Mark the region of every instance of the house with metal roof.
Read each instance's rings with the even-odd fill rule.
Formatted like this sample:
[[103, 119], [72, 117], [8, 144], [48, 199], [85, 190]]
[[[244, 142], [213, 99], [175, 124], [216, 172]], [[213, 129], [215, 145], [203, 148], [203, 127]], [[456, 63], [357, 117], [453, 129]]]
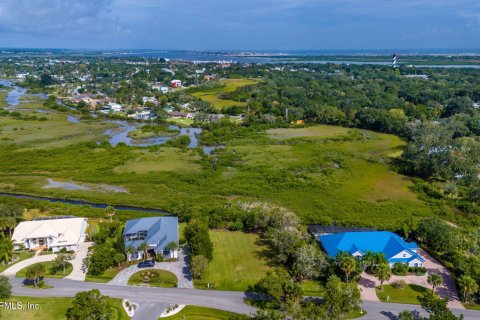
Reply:
[[127, 253], [127, 261], [143, 259], [144, 253], [140, 248], [143, 243], [147, 243], [148, 247], [147, 252], [151, 255], [161, 254], [166, 258], [171, 258], [176, 259], [178, 256], [178, 248], [171, 249], [171, 243], [176, 243], [178, 247], [179, 240], [178, 225], [178, 217], [168, 216], [164, 216], [160, 217], [150, 217], [131, 220], [127, 220], [123, 233], [125, 248], [133, 247], [136, 251], [132, 253]]
[[24, 221], [19, 223], [15, 229], [12, 236], [12, 241], [16, 250], [23, 248], [33, 250], [43, 250], [50, 249], [54, 252], [58, 252], [63, 249], [76, 251], [80, 243], [85, 241], [85, 232], [88, 225], [87, 219], [71, 216], [62, 216], [58, 217], [53, 217], [37, 218], [30, 221]]
[[406, 264], [410, 267], [423, 267], [425, 261], [418, 253], [418, 247], [416, 243], [406, 241], [396, 234], [388, 231], [369, 231], [365, 232], [349, 232], [329, 234], [322, 235], [317, 238], [322, 248], [329, 256], [334, 257], [340, 252], [346, 252], [355, 257], [362, 257], [365, 253], [369, 251], [377, 253], [383, 253], [391, 266], [398, 262]]

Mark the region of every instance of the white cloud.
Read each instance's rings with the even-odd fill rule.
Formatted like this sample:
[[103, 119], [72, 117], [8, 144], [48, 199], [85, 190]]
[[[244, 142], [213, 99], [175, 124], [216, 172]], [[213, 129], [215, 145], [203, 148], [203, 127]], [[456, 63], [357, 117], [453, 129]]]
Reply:
[[98, 35], [104, 33], [108, 34], [125, 32], [116, 18], [111, 16], [110, 11], [112, 0], [0, 0], [0, 32], [35, 34], [55, 34], [68, 36], [73, 35], [84, 35], [93, 34]]

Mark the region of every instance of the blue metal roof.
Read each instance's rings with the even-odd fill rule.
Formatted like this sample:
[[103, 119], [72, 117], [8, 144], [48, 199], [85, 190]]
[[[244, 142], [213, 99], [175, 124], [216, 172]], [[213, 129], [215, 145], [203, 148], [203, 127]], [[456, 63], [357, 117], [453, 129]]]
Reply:
[[143, 242], [155, 247], [157, 252], [166, 250], [166, 246], [173, 241], [178, 244], [179, 240], [178, 229], [178, 217], [170, 216], [163, 216], [161, 217], [152, 217], [136, 219], [127, 221], [125, 227], [123, 234], [126, 248], [132, 246], [138, 249]]
[[407, 242], [395, 233], [384, 231], [371, 231], [369, 232], [349, 232], [334, 234], [323, 235], [318, 238], [321, 245], [328, 255], [334, 257], [341, 251], [345, 251], [352, 254], [359, 250], [363, 254], [368, 251], [384, 253], [385, 257], [391, 262], [390, 259], [402, 251], [406, 250], [415, 257], [408, 258], [397, 258], [391, 260], [403, 260], [394, 262], [408, 262], [413, 258], [417, 258], [423, 262], [422, 258], [411, 249], [418, 249], [417, 243]]

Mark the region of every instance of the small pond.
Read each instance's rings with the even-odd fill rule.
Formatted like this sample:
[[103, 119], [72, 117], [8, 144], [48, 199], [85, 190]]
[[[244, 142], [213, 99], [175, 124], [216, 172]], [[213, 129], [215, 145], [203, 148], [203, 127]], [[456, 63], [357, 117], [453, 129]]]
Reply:
[[95, 191], [105, 192], [124, 193], [128, 193], [128, 189], [118, 186], [104, 184], [92, 185], [93, 186], [88, 185], [71, 182], [61, 181], [56, 180], [48, 178], [46, 185], [41, 188], [46, 189], [62, 189], [72, 191], [78, 190]]
[[[136, 123], [132, 123], [125, 121], [118, 120], [114, 121], [107, 121], [110, 123], [114, 123], [119, 125], [119, 129], [112, 129], [105, 132], [110, 137], [109, 142], [114, 147], [120, 143], [124, 143], [129, 146], [144, 147], [160, 145], [165, 143], [173, 138], [167, 136], [163, 136], [151, 138], [139, 139], [133, 139], [128, 136], [129, 133], [140, 128], [144, 124]], [[168, 128], [172, 130], [178, 130], [180, 136], [187, 135], [190, 137], [190, 141], [189, 148], [195, 148], [199, 146], [198, 141], [198, 136], [202, 133], [202, 128], [181, 128], [171, 124]], [[219, 148], [223, 148], [225, 146], [203, 146], [203, 151], [207, 154], [212, 154], [213, 151]]]
[[78, 124], [79, 122], [79, 118], [76, 117], [72, 115], [67, 115], [67, 121], [72, 122], [70, 123]]
[[53, 189], [58, 188], [66, 190], [91, 190], [91, 188], [85, 185], [83, 185], [71, 182], [58, 181], [48, 178], [50, 179], [47, 179], [48, 184], [42, 187], [44, 189]]

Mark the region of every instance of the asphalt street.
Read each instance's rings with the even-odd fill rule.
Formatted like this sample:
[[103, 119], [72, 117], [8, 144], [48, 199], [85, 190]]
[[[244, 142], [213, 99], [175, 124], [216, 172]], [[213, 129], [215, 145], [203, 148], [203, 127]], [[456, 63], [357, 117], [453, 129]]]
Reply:
[[[141, 315], [144, 320], [157, 319], [157, 314], [164, 308], [172, 304], [180, 304], [202, 306], [245, 314], [254, 314], [257, 310], [243, 302], [248, 294], [241, 292], [171, 288], [161, 288], [115, 285], [59, 279], [45, 279], [46, 283], [54, 287], [42, 290], [34, 289], [23, 286], [23, 279], [17, 278], [10, 278], [13, 286], [13, 294], [21, 296], [50, 297], [72, 297], [78, 292], [94, 289], [98, 289], [105, 295], [117, 298], [127, 299], [140, 305], [136, 319]], [[424, 314], [420, 306], [416, 305], [400, 304], [364, 301], [363, 308], [367, 311], [367, 315], [361, 318], [366, 320], [383, 319], [395, 319], [399, 312], [405, 310], [418, 311]], [[480, 311], [453, 309], [454, 313], [464, 315], [465, 320], [475, 320], [480, 319]]]

